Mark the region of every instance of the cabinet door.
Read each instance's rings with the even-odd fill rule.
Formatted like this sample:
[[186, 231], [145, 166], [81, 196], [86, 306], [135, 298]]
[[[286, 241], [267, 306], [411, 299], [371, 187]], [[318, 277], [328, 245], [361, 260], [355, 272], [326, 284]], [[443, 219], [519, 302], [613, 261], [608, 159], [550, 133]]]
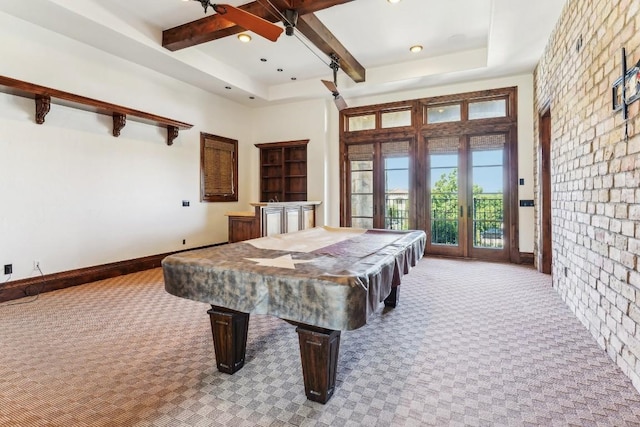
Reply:
[[302, 229], [307, 229], [315, 227], [315, 206], [311, 205], [311, 206], [301, 206], [302, 218], [301, 225]]
[[262, 236], [269, 236], [278, 234], [282, 234], [284, 232], [283, 228], [284, 210], [282, 207], [267, 207], [263, 208], [262, 215]]
[[300, 230], [300, 209], [299, 205], [294, 207], [285, 207], [285, 233], [294, 232]]
[[229, 243], [237, 242], [260, 237], [259, 234], [257, 224], [257, 217], [230, 216], [228, 220], [229, 228]]

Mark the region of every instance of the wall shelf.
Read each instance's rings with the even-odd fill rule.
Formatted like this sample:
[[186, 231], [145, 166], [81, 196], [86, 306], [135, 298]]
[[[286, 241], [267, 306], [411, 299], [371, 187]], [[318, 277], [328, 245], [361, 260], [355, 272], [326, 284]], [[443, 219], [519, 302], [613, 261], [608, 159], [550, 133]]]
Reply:
[[262, 202], [277, 201], [284, 202], [305, 201], [307, 197], [307, 145], [310, 140], [299, 140], [282, 142], [255, 144], [260, 150], [260, 198]]
[[90, 98], [6, 77], [0, 75], [0, 91], [9, 94], [34, 99], [35, 103], [35, 122], [43, 125], [47, 113], [49, 112], [51, 103], [70, 107], [113, 117], [113, 136], [117, 138], [126, 124], [127, 117], [135, 121], [162, 127], [167, 129], [167, 145], [172, 145], [180, 130], [190, 129], [193, 125], [183, 122], [167, 118]]

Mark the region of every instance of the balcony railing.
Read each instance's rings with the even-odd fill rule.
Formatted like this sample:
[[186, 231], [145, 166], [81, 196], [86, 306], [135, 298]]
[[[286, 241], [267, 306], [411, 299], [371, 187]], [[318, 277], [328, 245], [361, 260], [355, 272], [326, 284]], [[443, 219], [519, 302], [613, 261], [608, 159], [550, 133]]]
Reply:
[[402, 230], [408, 230], [409, 228], [408, 193], [394, 193], [385, 195], [385, 229]]
[[473, 243], [474, 247], [489, 248], [504, 248], [504, 220], [503, 216], [504, 210], [503, 197], [503, 193], [483, 193], [474, 195], [473, 206]]
[[459, 237], [459, 216], [458, 193], [437, 193], [433, 192], [431, 199], [431, 243], [442, 245], [457, 245]]
[[[472, 237], [474, 247], [485, 248], [504, 248], [503, 231], [503, 213], [504, 209], [502, 193], [481, 193], [474, 195], [472, 214], [473, 233]], [[459, 222], [462, 215], [457, 193], [432, 193], [431, 202], [431, 244], [457, 245], [459, 241]]]

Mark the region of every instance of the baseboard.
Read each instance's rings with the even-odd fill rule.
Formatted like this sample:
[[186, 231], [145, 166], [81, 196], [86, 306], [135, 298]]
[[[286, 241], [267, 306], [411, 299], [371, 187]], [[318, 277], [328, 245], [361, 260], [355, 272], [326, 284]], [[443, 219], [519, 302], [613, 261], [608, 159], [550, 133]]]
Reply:
[[[169, 255], [185, 251], [171, 252], [95, 266], [18, 280], [0, 284], [0, 303], [30, 296], [34, 296], [38, 294], [88, 283], [146, 270], [160, 267], [162, 259]], [[188, 250], [200, 249], [225, 244], [220, 243]]]
[[534, 265], [534, 254], [532, 253], [526, 252], [520, 252], [520, 263], [523, 264]]

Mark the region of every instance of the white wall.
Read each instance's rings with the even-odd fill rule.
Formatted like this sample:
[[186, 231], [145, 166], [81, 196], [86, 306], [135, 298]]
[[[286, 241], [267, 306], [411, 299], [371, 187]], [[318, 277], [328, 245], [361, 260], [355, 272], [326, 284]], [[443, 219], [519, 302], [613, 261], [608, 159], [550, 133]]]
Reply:
[[[46, 274], [227, 241], [226, 211], [235, 210], [251, 201], [255, 185], [250, 181], [240, 181], [240, 201], [236, 203], [199, 203], [199, 133], [203, 131], [239, 140], [239, 170], [249, 169], [249, 131], [245, 125], [250, 110], [198, 89], [6, 15], [0, 13], [0, 75], [39, 84], [194, 124], [192, 129], [180, 132], [172, 147], [166, 146], [166, 130], [129, 120], [118, 139], [111, 136], [112, 122], [110, 117], [52, 104], [44, 125], [34, 124], [34, 100], [1, 93], [0, 98], [0, 265], [13, 264], [12, 280], [34, 276], [33, 261], [38, 260]], [[191, 207], [182, 207], [181, 200], [190, 200]]]

